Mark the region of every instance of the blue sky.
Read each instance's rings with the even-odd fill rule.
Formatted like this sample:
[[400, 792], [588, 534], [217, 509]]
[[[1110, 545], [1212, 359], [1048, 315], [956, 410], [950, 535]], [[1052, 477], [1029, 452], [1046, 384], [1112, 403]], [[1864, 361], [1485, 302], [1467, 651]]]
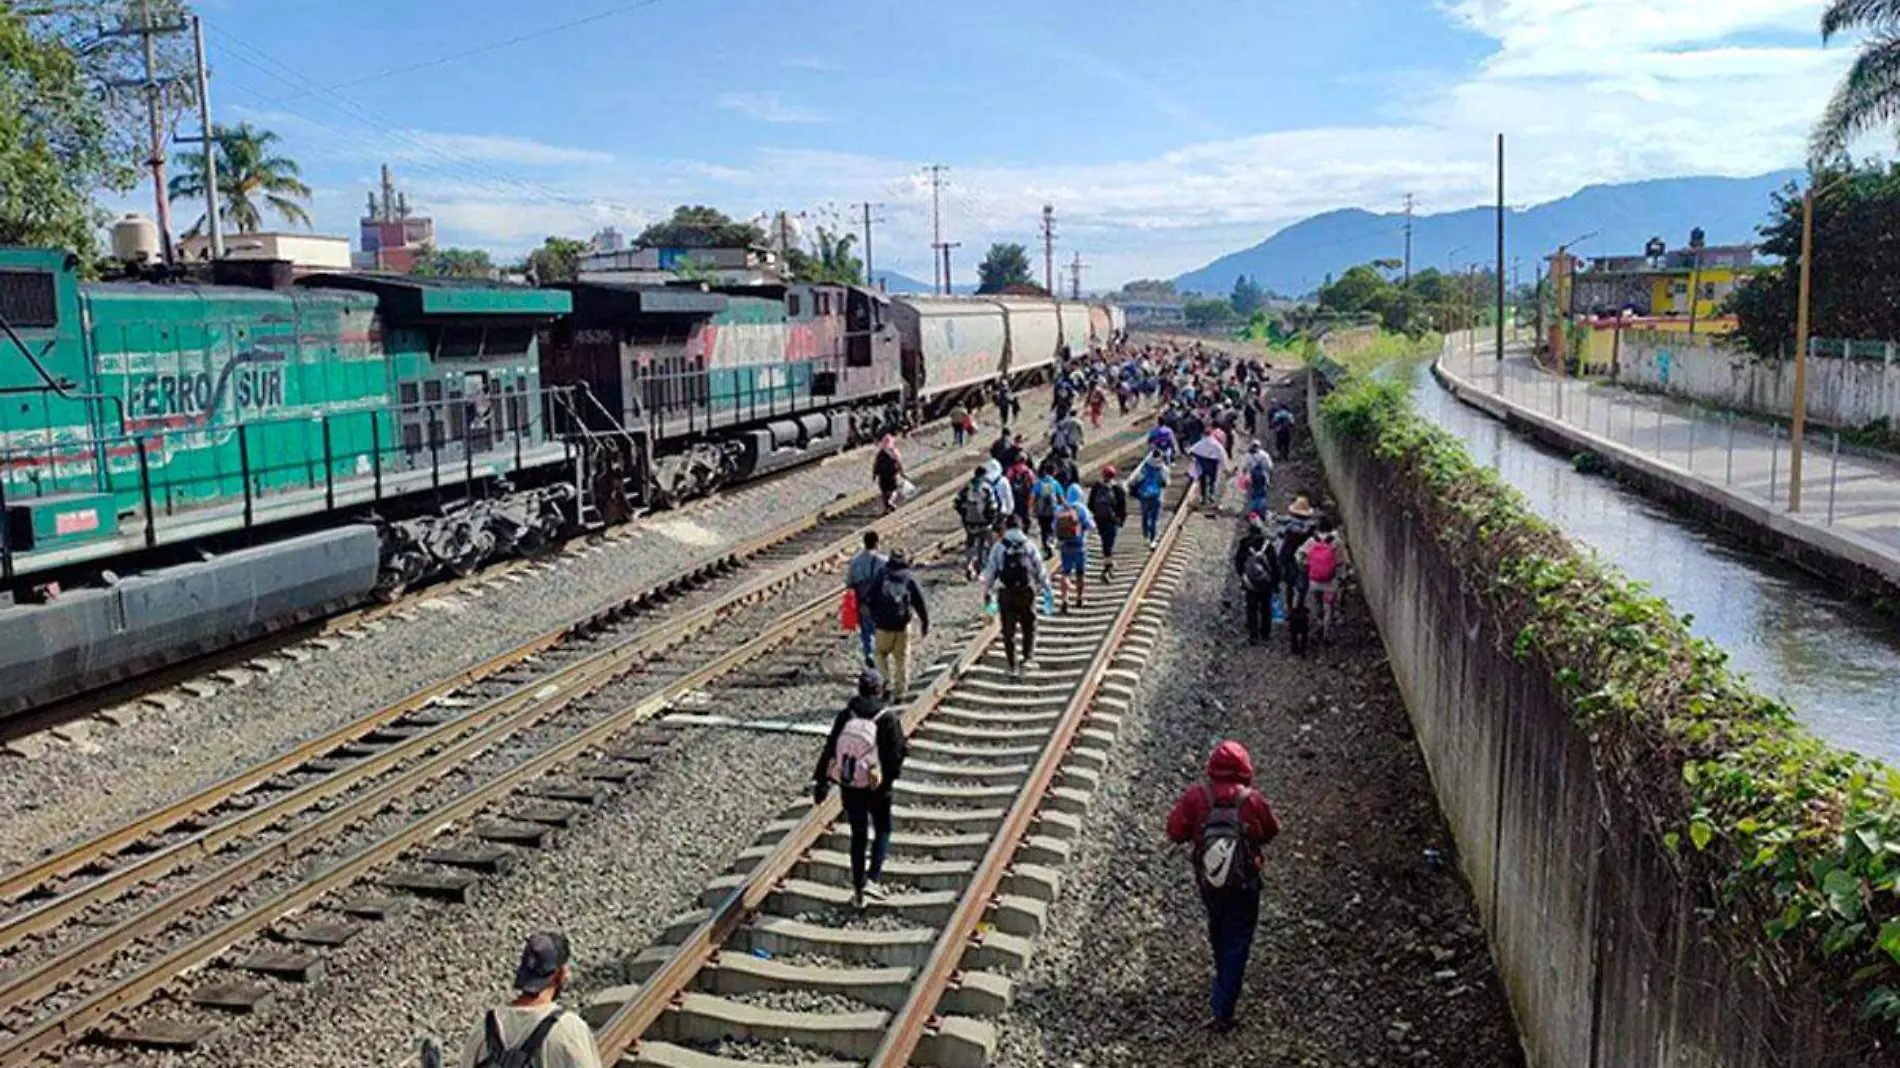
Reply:
[[209, 29], [216, 120], [247, 120], [280, 132], [315, 188], [318, 230], [351, 234], [379, 162], [389, 161], [417, 209], [436, 217], [442, 242], [516, 254], [551, 232], [583, 237], [609, 222], [632, 230], [681, 202], [710, 203], [740, 217], [782, 208], [843, 221], [856, 201], [878, 201], [877, 264], [929, 279], [929, 195], [922, 164], [950, 166], [944, 220], [964, 277], [990, 240], [1034, 241], [1039, 205], [1056, 204], [1059, 259], [1081, 252], [1090, 288], [1187, 270], [1314, 212], [1349, 206], [1392, 211], [1409, 190], [1427, 211], [1470, 206], [1489, 197], [1491, 135], [1511, 137], [1513, 203], [1551, 199], [1587, 183], [1690, 173], [1752, 174], [1799, 162], [1806, 128], [1850, 54], [1847, 45], [1820, 50], [1812, 0], [1735, 0], [1682, 12], [1650, 0], [1285, 0], [897, 3], [851, 0], [803, 5], [746, 0], [367, 0], [198, 0]]

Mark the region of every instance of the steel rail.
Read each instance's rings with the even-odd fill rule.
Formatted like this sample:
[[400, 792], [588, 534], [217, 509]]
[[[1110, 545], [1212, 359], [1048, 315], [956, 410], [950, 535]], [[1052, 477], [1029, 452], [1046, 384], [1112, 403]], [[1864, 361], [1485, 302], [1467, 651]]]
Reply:
[[[815, 513], [796, 519], [706, 557], [676, 575], [630, 595], [611, 598], [579, 617], [466, 669], [422, 687], [391, 704], [300, 745], [280, 755], [100, 835], [0, 877], [0, 902], [15, 902], [47, 882], [70, 875], [146, 837], [202, 815], [230, 799], [353, 740], [416, 711], [462, 687], [511, 668], [584, 630], [695, 580], [769, 550], [878, 499], [876, 490], [863, 490], [833, 502]], [[968, 447], [921, 464], [917, 472], [933, 475], [973, 447]], [[11, 923], [0, 923], [0, 945], [7, 944]], [[442, 726], [450, 729], [463, 720], [459, 718]]]
[[[808, 553], [658, 631], [649, 632], [569, 666], [455, 722], [465, 724], [476, 719], [475, 729], [402, 773], [281, 838], [258, 847], [199, 883], [160, 900], [52, 959], [0, 978], [0, 1005], [10, 1005], [46, 995], [68, 981], [73, 972], [110, 957], [139, 938], [165, 926], [178, 913], [210, 903], [270, 865], [347, 830], [351, 824], [374, 815], [392, 801], [464, 766], [466, 761], [554, 713], [630, 668], [642, 653], [672, 646], [704, 631], [736, 609], [815, 572], [853, 542], [850, 534]], [[254, 829], [268, 827], [327, 798], [360, 785], [414, 753], [442, 745], [440, 733], [414, 737], [382, 754], [308, 786], [273, 806], [263, 806], [230, 822], [120, 869], [86, 890], [17, 919], [19, 930], [39, 930], [55, 925], [98, 898], [113, 897], [211, 853]], [[929, 513], [926, 507], [894, 513], [870, 524], [875, 530], [906, 526]], [[790, 618], [803, 622], [812, 611], [836, 604], [834, 593], [827, 591], [793, 609]], [[956, 487], [954, 483], [919, 496], [912, 504], [938, 504]], [[666, 684], [659, 693], [676, 695], [677, 682]]]
[[[203, 965], [233, 943], [310, 904], [520, 786], [665, 709], [682, 695], [769, 651], [806, 628], [827, 619], [835, 606], [835, 594], [827, 590], [800, 604], [749, 641], [513, 767], [298, 885], [278, 894], [68, 1008], [26, 1028], [0, 1047], [0, 1065], [22, 1064], [78, 1036], [119, 1009], [143, 1001], [182, 972]], [[0, 999], [43, 993], [70, 981], [75, 971], [175, 922], [178, 911], [217, 900], [269, 865], [299, 854], [304, 843], [320, 841], [385, 808], [391, 800], [442, 774], [463, 766], [467, 757], [526, 727], [527, 716], [490, 727], [444, 750], [416, 768], [220, 870], [212, 878], [119, 923], [94, 941], [0, 987]], [[959, 486], [955, 480], [916, 498], [911, 505], [868, 525], [877, 529], [904, 528], [930, 512], [926, 506], [948, 499]], [[790, 570], [807, 561], [833, 559], [852, 541], [849, 537], [800, 557]], [[543, 710], [549, 715], [586, 691], [579, 685], [570, 687]], [[749, 600], [772, 584], [768, 576], [731, 595], [733, 600]], [[1101, 444], [1127, 445], [1125, 427], [1105, 436]], [[960, 531], [939, 537], [930, 548], [940, 550], [962, 538]]]
[[[671, 1009], [736, 930], [760, 912], [771, 895], [828, 832], [842, 814], [841, 794], [834, 791], [824, 802], [815, 804], [711, 911], [640, 985], [639, 991], [596, 1030], [595, 1041], [603, 1064], [618, 1064], [667, 1010]], [[1081, 706], [1085, 711], [1127, 627], [1123, 617], [1131, 619], [1178, 534], [1178, 527], [1190, 508], [1184, 500], [1179, 506], [1157, 551], [1152, 555], [1129, 600], [1105, 636], [1100, 671], [1093, 660], [1084, 681], [1087, 697]], [[986, 653], [1001, 629], [994, 617], [966, 645], [958, 660], [906, 709], [900, 724], [909, 738], [939, 706], [959, 679]], [[1073, 729], [1062, 735], [1062, 753], [1074, 735]], [[1065, 715], [1080, 721], [1071, 702]]]
[[[145, 1000], [179, 974], [209, 962], [230, 945], [311, 904], [516, 789], [667, 709], [677, 699], [775, 648], [807, 628], [828, 621], [835, 610], [836, 594], [828, 590], [799, 604], [751, 639], [545, 750], [523, 760], [479, 786], [407, 823], [404, 827], [123, 977], [82, 1001], [24, 1030], [0, 1046], [0, 1066], [22, 1065], [79, 1036], [116, 1011]], [[278, 842], [259, 849], [187, 891], [117, 925], [102, 937], [115, 950], [173, 923], [179, 909], [216, 900], [267, 865], [297, 855], [304, 840], [319, 840], [382, 809], [390, 800], [412, 790], [422, 776], [421, 769], [358, 798]], [[105, 956], [95, 944], [65, 955], [0, 990], [1, 998], [30, 981], [43, 991], [70, 981], [74, 971]], [[451, 746], [426, 763], [430, 770], [449, 771], [462, 766], [472, 751], [498, 739], [487, 736]], [[492, 729], [505, 735], [521, 728], [518, 721]], [[959, 532], [932, 543], [935, 548], [962, 536]], [[886, 519], [914, 519], [917, 514], [899, 512]]]
[[978, 926], [992, 906], [1013, 859], [1067, 755], [1126, 636], [1165, 565], [1193, 508], [1185, 498], [1179, 505], [1097, 653], [1091, 661], [1055, 729], [964, 893], [940, 931], [934, 946], [885, 1036], [867, 1062], [867, 1068], [904, 1068], [935, 1018], [935, 1009], [943, 994], [955, 984], [964, 954], [977, 936]]

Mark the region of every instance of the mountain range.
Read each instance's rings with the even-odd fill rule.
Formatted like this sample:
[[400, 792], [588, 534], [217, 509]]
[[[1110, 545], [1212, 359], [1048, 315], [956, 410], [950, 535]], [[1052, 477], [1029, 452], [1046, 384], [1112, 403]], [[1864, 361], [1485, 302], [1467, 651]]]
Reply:
[[[1772, 207], [1771, 194], [1802, 174], [1791, 169], [1747, 178], [1687, 177], [1587, 186], [1568, 196], [1520, 210], [1506, 208], [1506, 262], [1528, 284], [1541, 261], [1565, 242], [1579, 255], [1641, 254], [1646, 240], [1661, 236], [1671, 248], [1686, 246], [1692, 228], [1703, 228], [1708, 245], [1751, 243], [1759, 239], [1756, 228], [1768, 220]], [[1403, 257], [1405, 214], [1342, 209], [1313, 216], [1279, 230], [1255, 246], [1223, 256], [1174, 280], [1178, 291], [1226, 296], [1243, 273], [1271, 292], [1294, 296], [1312, 293], [1328, 277], [1375, 259]], [[1483, 207], [1413, 217], [1412, 268], [1461, 268], [1473, 261], [1489, 264], [1495, 259], [1495, 208]]]

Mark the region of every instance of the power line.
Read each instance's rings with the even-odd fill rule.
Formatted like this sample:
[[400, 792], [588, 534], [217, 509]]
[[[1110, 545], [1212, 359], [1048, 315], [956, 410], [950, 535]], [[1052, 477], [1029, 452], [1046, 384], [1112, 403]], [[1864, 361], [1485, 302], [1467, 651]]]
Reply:
[[664, 0], [638, 0], [607, 10], [491, 43], [409, 64], [398, 66], [329, 86], [311, 88], [276, 102], [282, 104], [321, 93], [329, 93], [366, 84], [384, 78], [443, 66], [455, 61], [485, 54], [648, 7], [655, 6]]

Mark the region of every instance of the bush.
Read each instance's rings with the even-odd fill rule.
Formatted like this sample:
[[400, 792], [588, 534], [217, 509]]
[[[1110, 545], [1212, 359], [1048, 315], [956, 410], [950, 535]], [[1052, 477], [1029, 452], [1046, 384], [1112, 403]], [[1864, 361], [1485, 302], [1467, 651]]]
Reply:
[[1573, 706], [1576, 725], [1590, 738], [1597, 766], [1619, 801], [1632, 804], [1688, 877], [1707, 881], [1713, 922], [1724, 923], [1755, 964], [1793, 983], [1803, 974], [1841, 1001], [1858, 1001], [1863, 1015], [1900, 1024], [1900, 774], [1875, 760], [1830, 746], [1803, 728], [1788, 707], [1752, 690], [1728, 669], [1724, 651], [1692, 634], [1667, 603], [1572, 545], [1559, 530], [1532, 513], [1521, 494], [1472, 459], [1459, 440], [1415, 413], [1406, 394], [1389, 382], [1349, 376], [1321, 405], [1321, 417], [1336, 436], [1363, 445], [1386, 469], [1390, 503], [1418, 513], [1473, 592], [1479, 590], [1514, 643], [1514, 655], [1542, 663]]

